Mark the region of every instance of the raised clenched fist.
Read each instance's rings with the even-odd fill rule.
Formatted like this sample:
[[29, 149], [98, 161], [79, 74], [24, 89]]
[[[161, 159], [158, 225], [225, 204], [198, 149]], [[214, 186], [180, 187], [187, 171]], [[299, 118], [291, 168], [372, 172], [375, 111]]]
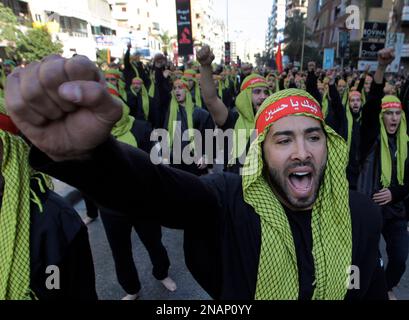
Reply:
[[197, 51], [196, 58], [197, 56], [197, 60], [201, 65], [202, 66], [210, 66], [215, 58], [215, 57], [212, 51], [208, 45], [204, 45], [201, 49]]
[[55, 161], [59, 161], [83, 158], [109, 137], [112, 128], [122, 115], [122, 106], [120, 102], [111, 97], [106, 88], [105, 82], [95, 64], [85, 57], [77, 56], [71, 59], [65, 59], [56, 55], [52, 55], [39, 62], [32, 63], [25, 68], [17, 68], [7, 79], [5, 95], [6, 108], [13, 121], [26, 137], [37, 147]]
[[380, 50], [378, 53], [378, 61], [380, 66], [386, 66], [390, 64], [395, 58], [395, 53], [393, 48], [387, 48]]

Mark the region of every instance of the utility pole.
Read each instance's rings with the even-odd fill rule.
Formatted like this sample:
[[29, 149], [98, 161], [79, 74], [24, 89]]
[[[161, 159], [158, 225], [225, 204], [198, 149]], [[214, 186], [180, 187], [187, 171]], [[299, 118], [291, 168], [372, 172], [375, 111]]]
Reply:
[[229, 42], [229, 0], [226, 0], [226, 21], [227, 27], [226, 25], [227, 33], [227, 42]]
[[306, 32], [306, 27], [304, 23], [303, 33], [302, 50], [301, 63], [301, 67], [300, 68], [302, 73], [303, 69], [304, 55], [305, 40]]

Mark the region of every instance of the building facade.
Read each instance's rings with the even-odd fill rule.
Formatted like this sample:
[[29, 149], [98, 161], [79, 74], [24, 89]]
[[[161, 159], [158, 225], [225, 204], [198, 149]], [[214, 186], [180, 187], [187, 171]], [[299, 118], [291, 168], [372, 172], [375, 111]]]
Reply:
[[72, 0], [68, 2], [63, 0], [29, 0], [25, 1], [7, 0], [1, 0], [3, 4], [13, 9], [13, 11], [17, 16], [20, 24], [27, 27], [47, 25], [49, 31], [54, 39], [62, 42], [63, 46], [63, 57], [70, 57], [74, 54], [79, 54], [84, 55], [92, 60], [96, 61], [96, 53], [97, 45], [94, 37], [101, 35], [113, 35], [116, 33], [115, 26], [111, 17], [111, 13], [109, 5], [106, 0]]
[[276, 45], [284, 40], [284, 31], [286, 19], [286, 13], [287, 5], [286, 0], [273, 0], [272, 6], [271, 15], [268, 19], [268, 25], [267, 29], [266, 36], [265, 52], [271, 54], [274, 52]]
[[287, 0], [286, 3], [286, 16], [290, 18], [291, 17], [293, 16], [295, 12], [299, 12], [305, 14], [306, 16], [307, 12], [308, 4], [308, 0]]
[[196, 46], [200, 46], [204, 44], [207, 44], [211, 46], [215, 55], [215, 61], [219, 63], [224, 60], [224, 43], [227, 39], [226, 34], [226, 29], [224, 21], [216, 13], [214, 0], [191, 0], [192, 30], [193, 38]]
[[[314, 41], [317, 47], [322, 48], [337, 48], [340, 31], [348, 31], [350, 39], [350, 44], [354, 49], [356, 57], [360, 48], [360, 42], [362, 39], [365, 22], [370, 22], [385, 23], [389, 26], [392, 9], [394, 4], [394, 0], [375, 0], [371, 2], [355, 0], [310, 0], [309, 3], [307, 18], [307, 25], [312, 32], [314, 37]], [[347, 8], [352, 5], [359, 7], [359, 28], [351, 30], [346, 28], [346, 21], [349, 16], [347, 12]]]

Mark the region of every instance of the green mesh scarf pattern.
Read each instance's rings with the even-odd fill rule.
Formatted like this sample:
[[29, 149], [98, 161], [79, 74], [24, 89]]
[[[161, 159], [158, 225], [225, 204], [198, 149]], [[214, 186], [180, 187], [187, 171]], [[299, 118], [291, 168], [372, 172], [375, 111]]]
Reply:
[[[167, 128], [169, 137], [168, 141], [169, 143], [169, 150], [172, 150], [174, 138], [175, 138], [176, 128], [175, 124], [177, 123], [177, 117], [179, 109], [179, 103], [177, 102], [175, 94], [172, 91], [172, 96], [170, 106], [168, 124]], [[189, 138], [192, 143], [194, 138], [193, 131], [194, 127], [193, 126], [193, 116], [194, 106], [192, 97], [189, 91], [185, 89], [186, 94], [185, 107], [187, 117], [188, 127]]]
[[0, 300], [21, 300], [30, 299], [30, 251], [29, 247], [30, 225], [30, 182], [31, 170], [28, 164], [28, 145], [20, 138], [0, 130], [0, 136], [2, 143], [3, 150], [2, 167], [2, 174], [4, 178], [4, 189], [0, 214]]
[[[327, 137], [328, 156], [324, 178], [320, 188], [318, 197], [313, 207], [312, 216], [313, 253], [315, 274], [315, 285], [313, 299], [322, 299], [331, 300], [344, 299], [349, 281], [347, 270], [352, 260], [352, 231], [348, 192], [348, 184], [345, 173], [348, 159], [347, 147], [343, 139], [339, 136], [329, 127], [323, 124]], [[243, 192], [245, 201], [254, 208], [261, 220], [261, 249], [256, 290], [255, 299], [266, 300], [294, 300], [299, 298], [299, 285], [297, 261], [294, 241], [288, 220], [281, 204], [271, 189], [263, 174], [264, 166], [262, 154], [262, 144], [268, 131], [267, 127], [253, 143], [247, 156], [243, 174]], [[281, 91], [268, 98], [261, 108], [265, 108], [271, 102], [287, 96], [302, 95], [314, 99], [303, 90], [290, 89]]]
[[[148, 120], [150, 110], [149, 101], [149, 96], [145, 86], [143, 83], [143, 80], [140, 78], [134, 78], [134, 80], [137, 79], [141, 81], [142, 82], [141, 91], [140, 91], [142, 99], [142, 106], [145, 120]], [[130, 90], [134, 96], [137, 96], [138, 95], [131, 85]]]
[[[254, 110], [252, 102], [252, 89], [258, 87], [268, 88], [268, 84], [267, 83], [257, 83], [248, 87], [240, 92], [236, 99], [236, 106], [239, 116], [236, 122], [234, 130], [233, 141], [233, 145], [232, 156], [229, 161], [231, 165], [244, 153], [246, 149], [247, 143], [250, 138], [255, 126], [255, 121]], [[260, 78], [260, 76], [256, 74], [252, 74], [244, 79], [243, 84], [251, 80], [256, 78]]]
[[[381, 135], [381, 183], [384, 188], [388, 188], [391, 184], [392, 172], [392, 161], [390, 151], [389, 149], [388, 136], [383, 120], [383, 115], [388, 109], [383, 109], [379, 116]], [[397, 133], [397, 178], [399, 185], [404, 185], [405, 167], [405, 162], [407, 158], [408, 152], [407, 144], [408, 142], [406, 117], [404, 112], [402, 111], [401, 115], [401, 119]], [[386, 96], [381, 102], [400, 102], [399, 98], [392, 96]]]

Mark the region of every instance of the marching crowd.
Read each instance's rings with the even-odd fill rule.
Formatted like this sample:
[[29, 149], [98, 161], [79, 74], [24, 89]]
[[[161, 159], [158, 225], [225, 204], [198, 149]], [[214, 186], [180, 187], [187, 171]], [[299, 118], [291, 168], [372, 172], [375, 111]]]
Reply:
[[[249, 64], [221, 66], [215, 64], [211, 47], [203, 46], [196, 54], [196, 59], [181, 68], [175, 66], [163, 55], [157, 54], [150, 65], [142, 63], [129, 44], [121, 64], [107, 63], [98, 66], [82, 56], [65, 59], [55, 55], [22, 67], [6, 59], [0, 69], [1, 206], [0, 217], [0, 299], [97, 299], [94, 269], [86, 225], [100, 215], [110, 246], [119, 283], [126, 293], [124, 300], [138, 299], [141, 286], [132, 253], [131, 234], [134, 228], [149, 253], [153, 276], [172, 292], [178, 287], [168, 274], [170, 262], [162, 241], [161, 226], [184, 230], [184, 249], [186, 265], [198, 283], [213, 299], [397, 299], [393, 292], [405, 272], [409, 249], [407, 222], [409, 205], [408, 129], [405, 117], [409, 111], [409, 78], [386, 73], [386, 68], [394, 59], [393, 49], [383, 49], [378, 54], [378, 66], [375, 72], [342, 69], [322, 70], [310, 61], [305, 72], [289, 66], [281, 73], [266, 67], [258, 69]], [[80, 189], [86, 204], [88, 217], [83, 222], [74, 209], [53, 191], [51, 176]], [[60, 290], [49, 290], [46, 269], [52, 264], [60, 268]], [[359, 269], [359, 286], [352, 281], [351, 266]], [[381, 235], [386, 242], [386, 257], [382, 257], [379, 248]], [[161, 163], [154, 163], [151, 155], [159, 156]]]

